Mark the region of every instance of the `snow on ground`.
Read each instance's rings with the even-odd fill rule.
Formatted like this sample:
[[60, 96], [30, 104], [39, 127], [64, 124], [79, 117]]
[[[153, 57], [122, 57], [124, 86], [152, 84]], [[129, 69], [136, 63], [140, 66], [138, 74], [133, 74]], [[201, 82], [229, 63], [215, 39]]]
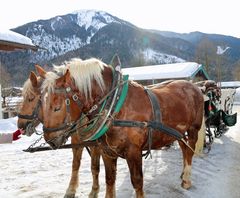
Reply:
[[[152, 151], [152, 158], [144, 159], [144, 187], [146, 198], [227, 198], [238, 198], [240, 193], [240, 157], [239, 153], [240, 149], [240, 120], [236, 125], [232, 127], [220, 138], [216, 139], [209, 154], [201, 158], [195, 157], [193, 162], [192, 179], [193, 187], [189, 190], [183, 190], [180, 185], [181, 182], [179, 177], [182, 169], [182, 157], [178, 146], [174, 146], [167, 150]], [[0, 198], [56, 198], [63, 197], [70, 179], [72, 154], [70, 149], [63, 150], [47, 151], [32, 153], [26, 153], [21, 150], [25, 149], [39, 137], [36, 134], [31, 137], [23, 137], [19, 140], [11, 144], [0, 144], [1, 155], [0, 160]], [[128, 168], [125, 160], [119, 158], [118, 163], [117, 179], [116, 183], [117, 197], [122, 198], [134, 197], [134, 192], [130, 181]], [[87, 197], [90, 191], [92, 179], [91, 180], [90, 159], [85, 150], [80, 169], [80, 184], [77, 193], [78, 198]], [[13, 132], [16, 128], [16, 118], [5, 120], [0, 120], [0, 132]], [[104, 176], [105, 178], [104, 168], [101, 161], [100, 183], [101, 187], [99, 197], [104, 197], [105, 187]], [[237, 111], [240, 117], [240, 106], [235, 106], [233, 112]]]

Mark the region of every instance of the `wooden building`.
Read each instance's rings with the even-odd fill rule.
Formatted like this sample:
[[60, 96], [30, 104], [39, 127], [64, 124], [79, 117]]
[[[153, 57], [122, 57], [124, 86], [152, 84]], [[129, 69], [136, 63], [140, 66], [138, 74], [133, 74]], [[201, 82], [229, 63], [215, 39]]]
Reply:
[[173, 79], [184, 79], [189, 80], [193, 82], [195, 82], [209, 79], [209, 77], [203, 66], [203, 65], [193, 62], [184, 62], [182, 63], [166, 64], [160, 65], [142, 66], [138, 67], [124, 68], [122, 70], [124, 74], [129, 74], [129, 79], [140, 82], [142, 84], [147, 85], [161, 82], [166, 80]]
[[[29, 49], [35, 51], [37, 51], [38, 47], [33, 44], [30, 38], [29, 38], [18, 33], [14, 32], [10, 30], [1, 30], [0, 28], [0, 51], [9, 51], [9, 52], [17, 50], [25, 50]], [[4, 118], [3, 117], [2, 103], [1, 82], [0, 84], [0, 119]], [[1, 65], [1, 61], [0, 59], [0, 63]]]

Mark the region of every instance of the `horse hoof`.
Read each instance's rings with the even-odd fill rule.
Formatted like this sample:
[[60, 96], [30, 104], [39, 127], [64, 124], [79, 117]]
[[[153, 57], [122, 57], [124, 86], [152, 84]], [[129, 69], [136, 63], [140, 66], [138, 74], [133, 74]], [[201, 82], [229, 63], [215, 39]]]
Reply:
[[75, 194], [66, 194], [65, 193], [64, 198], [75, 198]]
[[182, 188], [187, 189], [188, 190], [191, 186], [191, 181], [182, 181], [182, 185], [181, 183]]

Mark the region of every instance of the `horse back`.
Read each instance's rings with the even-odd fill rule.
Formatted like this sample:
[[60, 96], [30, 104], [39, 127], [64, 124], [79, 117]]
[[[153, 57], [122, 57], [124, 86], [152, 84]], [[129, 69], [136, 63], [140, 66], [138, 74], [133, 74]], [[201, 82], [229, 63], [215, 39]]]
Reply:
[[168, 117], [170, 117], [174, 118], [174, 122], [190, 122], [194, 120], [197, 115], [197, 113], [199, 110], [202, 115], [203, 111], [203, 106], [204, 104], [203, 95], [199, 89], [196, 85], [188, 81], [184, 80], [175, 80], [162, 87], [154, 89], [152, 89], [153, 93], [158, 97], [161, 110], [163, 118], [162, 117], [163, 121], [169, 122], [170, 118]]

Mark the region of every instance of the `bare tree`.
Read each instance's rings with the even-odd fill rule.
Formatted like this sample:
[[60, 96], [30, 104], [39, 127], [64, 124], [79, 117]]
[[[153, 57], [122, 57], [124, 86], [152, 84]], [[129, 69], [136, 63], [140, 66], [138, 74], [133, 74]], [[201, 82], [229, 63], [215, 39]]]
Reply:
[[[216, 66], [217, 61], [216, 46], [209, 40], [205, 37], [203, 37], [201, 41], [199, 43], [196, 49], [195, 54], [195, 58], [198, 63], [203, 63], [206, 68], [206, 72], [207, 70], [208, 74], [213, 74], [214, 69], [215, 70], [214, 66]], [[215, 72], [214, 76], [218, 75]]]

